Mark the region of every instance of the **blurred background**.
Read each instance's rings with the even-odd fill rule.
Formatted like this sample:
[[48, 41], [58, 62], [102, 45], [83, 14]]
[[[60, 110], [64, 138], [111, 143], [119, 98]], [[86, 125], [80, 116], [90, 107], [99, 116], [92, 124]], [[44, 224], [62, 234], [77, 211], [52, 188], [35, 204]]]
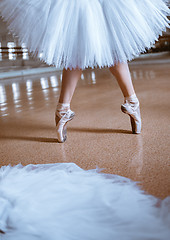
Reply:
[[[25, 69], [41, 67], [50, 67], [44, 63], [41, 62], [37, 59], [33, 59], [30, 55], [27, 49], [27, 47], [24, 43], [20, 46], [16, 37], [15, 40], [12, 35], [8, 33], [8, 31], [5, 22], [0, 17], [0, 73], [5, 72], [17, 70], [21, 69]], [[153, 53], [160, 53], [155, 55], [156, 57], [160, 56], [161, 58], [162, 54], [161, 53], [165, 53], [166, 51], [166, 58], [170, 53], [170, 31], [168, 28], [167, 32], [163, 33], [163, 34], [152, 48], [145, 53], [143, 54], [154, 57]], [[165, 54], [162, 55], [165, 56]]]

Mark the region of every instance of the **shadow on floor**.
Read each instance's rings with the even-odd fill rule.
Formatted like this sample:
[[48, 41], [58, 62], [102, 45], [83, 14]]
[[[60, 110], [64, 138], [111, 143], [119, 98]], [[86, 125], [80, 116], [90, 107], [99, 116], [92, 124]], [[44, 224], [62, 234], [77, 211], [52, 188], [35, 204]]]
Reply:
[[[32, 141], [38, 142], [53, 143], [58, 143], [57, 138], [52, 138], [38, 137], [16, 136], [0, 136], [0, 140], [2, 139], [11, 140], [15, 140]], [[76, 132], [82, 132], [93, 133], [97, 133], [101, 134], [102, 133], [119, 133], [128, 134], [132, 134], [132, 132], [128, 130], [118, 129], [100, 129], [78, 128], [69, 128], [69, 131]]]
[[128, 130], [120, 129], [106, 129], [102, 128], [104, 129], [100, 128], [79, 128], [69, 127], [69, 129], [68, 127], [69, 131], [80, 132], [97, 133], [99, 134], [104, 133], [119, 133], [128, 134], [132, 134], [132, 131]]
[[1, 139], [5, 140], [3, 139], [8, 140], [17, 140], [30, 141], [41, 142], [52, 143], [56, 143], [58, 142], [56, 138], [50, 138], [38, 137], [34, 137], [18, 136], [0, 136], [0, 141]]

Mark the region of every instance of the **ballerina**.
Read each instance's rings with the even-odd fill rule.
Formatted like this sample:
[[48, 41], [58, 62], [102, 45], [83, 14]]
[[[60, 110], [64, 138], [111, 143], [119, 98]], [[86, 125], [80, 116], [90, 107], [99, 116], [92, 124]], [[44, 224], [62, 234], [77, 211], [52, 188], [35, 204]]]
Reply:
[[[33, 56], [37, 56], [43, 61], [58, 68], [63, 68], [63, 74], [61, 91], [55, 115], [58, 141], [65, 142], [67, 136], [66, 129], [66, 124], [73, 119], [75, 114], [69, 107], [78, 81], [84, 68], [107, 67], [116, 78], [124, 97], [124, 102], [121, 106], [121, 110], [130, 116], [132, 132], [136, 134], [141, 133], [141, 121], [139, 101], [135, 92], [129, 70], [128, 62], [151, 46], [162, 32], [168, 25], [169, 20], [166, 16], [170, 13], [165, 1], [160, 0], [53, 0], [0, 0], [0, 12], [7, 24], [10, 32], [19, 38], [20, 43], [24, 42]], [[170, 197], [162, 201], [152, 196], [144, 194], [134, 182], [129, 179], [114, 175], [101, 173], [97, 170], [83, 170], [73, 163], [54, 163], [56, 164], [18, 165], [13, 167], [4, 165], [0, 169], [0, 239], [7, 240], [54, 240], [58, 239], [65, 240], [110, 240], [114, 239], [127, 240], [169, 240], [169, 217], [168, 212]]]
[[124, 102], [121, 106], [122, 112], [129, 115], [132, 129], [132, 133], [137, 134], [141, 133], [141, 123], [140, 106], [139, 101], [134, 89], [128, 65], [128, 62], [151, 47], [152, 45], [169, 25], [169, 21], [167, 17], [169, 10], [165, 0], [131, 0], [127, 1], [107, 0], [74, 0], [70, 1], [64, 0], [1, 0], [0, 5], [0, 12], [7, 24], [10, 31], [19, 38], [19, 42], [25, 42], [32, 56], [37, 56], [43, 61], [58, 68], [63, 68], [62, 83], [60, 95], [55, 114], [55, 117], [58, 142], [62, 143], [66, 141], [67, 135], [67, 123], [73, 119], [75, 114], [70, 108], [70, 104], [78, 81], [84, 69], [90, 67], [92, 68], [97, 67], [101, 68], [108, 67], [112, 74], [116, 77], [124, 98]]

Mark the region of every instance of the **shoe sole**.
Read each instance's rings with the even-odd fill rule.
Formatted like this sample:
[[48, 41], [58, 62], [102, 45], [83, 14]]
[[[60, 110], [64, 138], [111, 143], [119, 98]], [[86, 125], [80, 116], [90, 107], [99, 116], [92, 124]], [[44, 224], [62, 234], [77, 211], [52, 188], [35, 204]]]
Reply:
[[[68, 122], [72, 120], [73, 119], [75, 115], [72, 115], [74, 116], [70, 116], [72, 117], [64, 124], [62, 134], [63, 141], [61, 141], [58, 139], [57, 139], [59, 143], [64, 143], [66, 141], [67, 137], [67, 126], [66, 126]], [[57, 126], [60, 120], [60, 119], [56, 114], [55, 118], [56, 126]]]
[[132, 130], [133, 135], [134, 134], [140, 134], [140, 132], [138, 132], [134, 129], [136, 129], [136, 125], [135, 121], [133, 117], [130, 117], [132, 116], [128, 114], [130, 118]]
[[122, 112], [129, 115], [131, 124], [132, 132], [134, 134], [139, 134], [142, 132], [137, 132], [136, 129], [136, 124], [134, 118], [127, 112], [126, 108], [123, 108], [125, 107], [121, 105], [121, 108]]

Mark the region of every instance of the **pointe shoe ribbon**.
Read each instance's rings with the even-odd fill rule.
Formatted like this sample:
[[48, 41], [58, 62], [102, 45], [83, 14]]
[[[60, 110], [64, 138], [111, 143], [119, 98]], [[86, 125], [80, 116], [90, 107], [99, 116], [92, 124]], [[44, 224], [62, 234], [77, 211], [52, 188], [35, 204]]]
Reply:
[[133, 114], [135, 117], [138, 107], [139, 109], [139, 102], [134, 102], [136, 103], [132, 102], [128, 102], [127, 99], [124, 104], [121, 105], [122, 109], [123, 107], [124, 109], [125, 110], [127, 114]]

